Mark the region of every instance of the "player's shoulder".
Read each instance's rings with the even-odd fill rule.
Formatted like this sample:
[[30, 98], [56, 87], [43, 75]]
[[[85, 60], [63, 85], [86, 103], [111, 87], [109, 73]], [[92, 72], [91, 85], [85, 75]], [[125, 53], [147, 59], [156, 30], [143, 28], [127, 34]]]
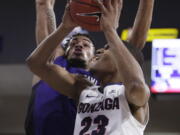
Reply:
[[124, 91], [125, 87], [124, 87], [123, 83], [110, 83], [108, 84], [102, 88], [100, 89], [104, 89], [100, 91], [104, 91], [103, 92], [105, 96], [112, 95], [116, 96], [114, 95], [118, 96], [124, 93]]
[[105, 90], [114, 89], [118, 89], [122, 87], [124, 87], [123, 83], [119, 82], [120, 83], [110, 83], [106, 84], [104, 87], [100, 87]]
[[63, 67], [67, 67], [67, 60], [65, 56], [61, 56], [57, 57], [54, 61], [54, 64], [56, 64]]

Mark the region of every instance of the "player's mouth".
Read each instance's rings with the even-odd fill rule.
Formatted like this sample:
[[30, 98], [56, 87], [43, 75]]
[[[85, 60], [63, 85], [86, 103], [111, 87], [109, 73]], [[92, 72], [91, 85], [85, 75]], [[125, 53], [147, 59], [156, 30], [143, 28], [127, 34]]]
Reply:
[[77, 48], [74, 50], [74, 54], [77, 56], [83, 55], [82, 54], [82, 49]]

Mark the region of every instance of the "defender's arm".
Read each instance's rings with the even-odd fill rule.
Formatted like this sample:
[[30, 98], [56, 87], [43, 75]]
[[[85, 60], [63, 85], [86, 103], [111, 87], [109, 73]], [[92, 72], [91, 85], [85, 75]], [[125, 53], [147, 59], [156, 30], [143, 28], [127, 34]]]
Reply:
[[152, 21], [152, 17], [154, 4], [154, 0], [140, 0], [139, 5], [139, 6], [134, 23], [132, 30], [130, 33], [130, 35], [128, 39], [128, 42], [136, 47], [140, 49], [143, 49], [145, 44], [148, 32], [149, 29]]
[[60, 91], [61, 93], [71, 97], [75, 96], [74, 95], [73, 86], [75, 85], [75, 81], [74, 76], [69, 73], [65, 70], [63, 68], [51, 63], [49, 60], [49, 56], [50, 57], [52, 53], [63, 39], [71, 32], [74, 27], [76, 27], [76, 24], [73, 23], [69, 15], [69, 11], [66, 9], [63, 19], [62, 23], [60, 25], [57, 29], [38, 45], [38, 46], [31, 54], [27, 59], [27, 63], [32, 72], [39, 76], [40, 78], [48, 83], [55, 89]]

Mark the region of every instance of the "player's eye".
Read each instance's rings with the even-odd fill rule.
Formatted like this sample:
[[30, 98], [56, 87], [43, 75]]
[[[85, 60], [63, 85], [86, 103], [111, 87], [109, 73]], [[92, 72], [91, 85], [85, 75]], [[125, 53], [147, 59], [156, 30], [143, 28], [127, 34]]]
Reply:
[[88, 44], [84, 44], [84, 47], [89, 47], [89, 45]]
[[109, 49], [109, 45], [107, 43], [104, 47], [105, 50]]
[[103, 53], [104, 51], [104, 49], [100, 49], [98, 50], [97, 50], [95, 54], [97, 55]]
[[75, 46], [76, 42], [72, 42], [71, 45], [71, 46]]

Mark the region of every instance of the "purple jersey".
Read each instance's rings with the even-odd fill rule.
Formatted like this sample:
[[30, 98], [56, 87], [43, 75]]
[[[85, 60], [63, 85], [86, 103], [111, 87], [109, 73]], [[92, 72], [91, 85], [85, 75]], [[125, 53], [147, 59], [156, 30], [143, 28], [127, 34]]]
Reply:
[[[27, 135], [73, 135], [76, 113], [76, 106], [75, 102], [71, 99], [61, 94], [49, 86], [48, 84], [41, 80], [41, 81], [36, 84], [33, 88], [31, 99], [29, 106], [25, 124], [26, 132]], [[89, 78], [89, 80], [95, 82], [93, 83], [97, 83], [96, 79], [94, 79], [90, 73], [82, 69], [78, 68], [68, 67], [68, 65], [67, 60], [63, 57], [58, 57], [55, 61], [54, 63], [63, 67], [68, 71], [71, 73], [76, 73], [84, 75]]]

